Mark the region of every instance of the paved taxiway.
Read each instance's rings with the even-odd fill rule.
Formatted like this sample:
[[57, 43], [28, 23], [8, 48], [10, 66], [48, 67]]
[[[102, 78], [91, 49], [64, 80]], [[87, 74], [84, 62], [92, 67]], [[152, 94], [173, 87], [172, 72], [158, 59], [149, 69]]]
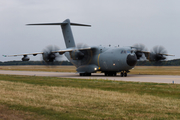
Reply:
[[122, 81], [126, 81], [143, 82], [148, 82], [165, 83], [172, 83], [174, 81], [175, 84], [180, 84], [180, 76], [166, 75], [142, 75], [128, 74], [128, 76], [126, 77], [120, 77], [119, 73], [117, 76], [104, 76], [104, 74], [102, 73], [93, 73], [92, 76], [78, 76], [80, 75], [76, 73], [60, 72], [47, 72], [31, 71], [16, 71], [4, 70], [0, 70], [0, 74], [16, 75], [20, 75], [37, 76], [43, 76], [58, 77], [69, 78], [73, 78], [84, 79], [82, 78], [89, 79], [102, 79], [111, 80]]

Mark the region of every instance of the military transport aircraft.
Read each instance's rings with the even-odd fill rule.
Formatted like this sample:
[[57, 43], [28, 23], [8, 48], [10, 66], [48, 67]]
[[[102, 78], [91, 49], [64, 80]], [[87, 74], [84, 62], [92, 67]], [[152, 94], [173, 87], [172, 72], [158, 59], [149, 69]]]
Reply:
[[61, 23], [47, 23], [27, 24], [28, 25], [59, 25], [61, 26], [64, 39], [66, 45], [66, 49], [60, 49], [60, 50], [55, 47], [50, 47], [45, 50], [45, 51], [41, 52], [24, 54], [8, 55], [2, 55], [6, 57], [15, 56], [23, 56], [22, 61], [29, 61], [29, 59], [28, 55], [32, 55], [35, 56], [38, 54], [42, 54], [43, 60], [47, 63], [52, 63], [56, 61], [57, 57], [63, 54], [64, 54], [71, 63], [76, 66], [76, 70], [79, 74], [81, 76], [90, 76], [92, 72], [93, 73], [100, 71], [106, 75], [104, 76], [116, 76], [117, 73], [120, 72], [122, 77], [124, 76], [126, 77], [130, 69], [134, 68], [134, 67], [139, 59], [141, 59], [144, 55], [146, 58], [146, 60], [153, 61], [158, 61], [165, 60], [168, 55], [163, 47], [159, 46], [154, 47], [153, 51], [149, 52], [148, 53], [143, 45], [138, 45], [127, 47], [121, 47], [117, 46], [115, 47], [91, 46], [91, 47], [81, 44], [76, 46], [71, 29], [71, 25], [78, 26], [85, 26], [90, 27], [91, 25], [72, 23], [71, 23], [69, 19], [67, 19]]

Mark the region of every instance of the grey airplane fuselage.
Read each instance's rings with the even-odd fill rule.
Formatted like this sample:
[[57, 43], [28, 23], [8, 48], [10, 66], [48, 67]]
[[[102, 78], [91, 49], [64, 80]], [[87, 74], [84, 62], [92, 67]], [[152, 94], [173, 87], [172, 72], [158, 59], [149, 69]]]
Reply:
[[[90, 60], [88, 61], [88, 65], [92, 65], [91, 64], [98, 66], [98, 71], [107, 72], [119, 72], [124, 71], [128, 72], [131, 69], [136, 65], [137, 59], [135, 54], [133, 50], [129, 47], [114, 47], [108, 46], [110, 47], [97, 46], [99, 47], [91, 47], [93, 48], [92, 52], [92, 56]], [[78, 62], [80, 61], [76, 60], [73, 60], [70, 56], [69, 52], [66, 52], [65, 55], [70, 62], [74, 64], [78, 69], [79, 66], [83, 66], [84, 65]], [[133, 60], [130, 59], [131, 64], [129, 66], [128, 62], [128, 58], [129, 56], [133, 58]]]

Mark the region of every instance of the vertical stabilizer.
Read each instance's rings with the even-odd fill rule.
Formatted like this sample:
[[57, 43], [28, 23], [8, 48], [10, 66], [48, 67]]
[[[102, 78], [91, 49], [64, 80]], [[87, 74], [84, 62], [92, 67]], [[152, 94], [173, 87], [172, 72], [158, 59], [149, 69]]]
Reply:
[[65, 23], [61, 25], [62, 31], [64, 38], [66, 46], [66, 48], [73, 47], [75, 47], [75, 43], [74, 39], [70, 25], [70, 21], [71, 20], [67, 19], [62, 23]]

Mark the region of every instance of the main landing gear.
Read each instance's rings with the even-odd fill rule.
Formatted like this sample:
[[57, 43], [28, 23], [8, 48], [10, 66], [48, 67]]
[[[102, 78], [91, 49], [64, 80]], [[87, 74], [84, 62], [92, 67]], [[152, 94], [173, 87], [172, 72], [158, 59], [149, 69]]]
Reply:
[[[118, 74], [115, 72], [105, 72], [105, 76], [116, 76]], [[122, 71], [120, 74], [121, 77], [127, 77], [127, 72], [126, 71]]]
[[117, 73], [115, 72], [105, 72], [105, 76], [116, 76]]
[[125, 71], [121, 72], [121, 77], [124, 77], [122, 76], [127, 77], [127, 72], [123, 72]]
[[[105, 76], [116, 76], [118, 74], [115, 72], [105, 72]], [[127, 77], [127, 72], [126, 71], [122, 71], [120, 74], [121, 77]], [[80, 76], [91, 76], [91, 73], [79, 73]]]
[[79, 73], [80, 76], [91, 76], [91, 73]]

